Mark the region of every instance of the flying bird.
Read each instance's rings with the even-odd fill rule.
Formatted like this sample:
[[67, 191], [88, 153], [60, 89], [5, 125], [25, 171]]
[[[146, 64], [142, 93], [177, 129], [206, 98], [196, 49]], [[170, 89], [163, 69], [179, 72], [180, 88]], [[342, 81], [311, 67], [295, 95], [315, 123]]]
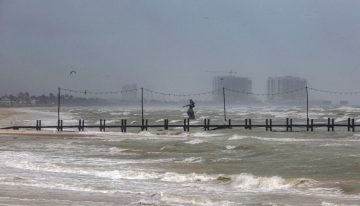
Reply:
[[70, 72], [70, 75], [74, 75], [78, 73], [77, 72], [73, 70], [73, 71]]

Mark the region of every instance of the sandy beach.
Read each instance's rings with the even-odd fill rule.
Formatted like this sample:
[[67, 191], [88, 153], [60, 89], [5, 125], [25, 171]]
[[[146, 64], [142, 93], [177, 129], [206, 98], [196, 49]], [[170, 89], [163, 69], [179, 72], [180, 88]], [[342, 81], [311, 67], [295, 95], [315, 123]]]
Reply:
[[11, 126], [15, 123], [17, 119], [21, 118], [21, 117], [27, 113], [24, 112], [20, 110], [22, 109], [18, 108], [0, 108], [0, 132], [2, 132], [1, 128], [2, 128], [6, 127]]
[[0, 121], [2, 121], [15, 115], [18, 115], [23, 113], [19, 111], [18, 112], [16, 108], [0, 108]]
[[[62, 132], [52, 131], [44, 130], [46, 131], [24, 130], [18, 130], [0, 129], [0, 136], [22, 136], [35, 137], [52, 138], [75, 138], [79, 137], [90, 136], [87, 134], [82, 134], [78, 132]], [[0, 128], [7, 126], [8, 126], [13, 123], [13, 119], [20, 119], [25, 116], [29, 116], [33, 115], [31, 113], [27, 113], [25, 109], [19, 108], [0, 108]]]

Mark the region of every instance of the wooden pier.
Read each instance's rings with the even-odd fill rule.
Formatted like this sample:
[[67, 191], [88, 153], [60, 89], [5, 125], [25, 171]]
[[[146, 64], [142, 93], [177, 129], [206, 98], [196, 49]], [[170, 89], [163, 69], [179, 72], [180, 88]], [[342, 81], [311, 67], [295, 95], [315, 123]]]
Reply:
[[204, 119], [202, 124], [191, 124], [190, 119], [184, 119], [182, 124], [169, 124], [169, 119], [164, 119], [163, 124], [149, 124], [148, 119], [142, 119], [140, 124], [127, 124], [127, 119], [121, 119], [121, 125], [113, 124], [106, 125], [106, 119], [100, 119], [99, 124], [87, 125], [85, 124], [85, 120], [80, 119], [76, 125], [64, 125], [63, 120], [58, 120], [57, 125], [42, 125], [41, 120], [36, 120], [36, 126], [14, 126], [2, 128], [0, 129], [11, 129], [15, 130], [24, 129], [33, 129], [40, 131], [43, 129], [55, 129], [60, 132], [66, 129], [76, 129], [80, 132], [85, 130], [85, 128], [98, 128], [101, 132], [105, 132], [108, 129], [118, 128], [122, 132], [126, 133], [128, 128], [136, 128], [142, 131], [146, 131], [152, 128], [162, 128], [165, 130], [169, 130], [169, 128], [182, 128], [185, 132], [189, 132], [191, 128], [201, 128], [205, 131], [224, 129], [243, 128], [247, 130], [252, 130], [256, 128], [263, 128], [267, 131], [274, 131], [274, 128], [285, 129], [282, 131], [291, 132], [296, 128], [313, 132], [315, 128], [325, 128], [329, 131], [334, 132], [335, 128], [346, 128], [350, 132], [356, 132], [355, 128], [360, 126], [355, 124], [355, 120], [348, 117], [347, 123], [335, 123], [334, 119], [327, 118], [327, 123], [315, 123], [313, 119], [309, 119], [304, 123], [295, 123], [291, 118], [286, 118], [285, 123], [281, 124], [278, 123], [274, 124], [272, 119], [265, 119], [264, 123], [253, 124], [252, 119], [246, 119], [240, 124], [232, 124], [231, 118], [227, 120], [226, 124], [211, 124], [211, 119]]

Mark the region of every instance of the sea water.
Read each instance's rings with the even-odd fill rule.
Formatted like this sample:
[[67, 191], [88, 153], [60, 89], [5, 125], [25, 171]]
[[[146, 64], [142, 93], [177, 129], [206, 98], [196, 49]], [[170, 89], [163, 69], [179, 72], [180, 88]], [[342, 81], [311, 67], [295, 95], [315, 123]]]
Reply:
[[[100, 132], [96, 129], [88, 129], [79, 136], [76, 131], [70, 129], [63, 132], [70, 135], [57, 137], [37, 136], [3, 135], [0, 139], [0, 204], [5, 205], [325, 205], [360, 205], [360, 133], [347, 132], [346, 128], [328, 132], [324, 129], [317, 129], [313, 132], [307, 132], [302, 128], [289, 132], [284, 132], [284, 128], [274, 128], [274, 132], [266, 132], [264, 128], [255, 128], [251, 131], [239, 128], [208, 131], [192, 128], [189, 133], [180, 128], [173, 128], [166, 131], [161, 128], [154, 128], [142, 132], [137, 129], [128, 129], [128, 133], [121, 133], [119, 128]], [[108, 125], [121, 123], [121, 119], [128, 119], [128, 124], [140, 124], [141, 113], [137, 108], [119, 107], [63, 108], [61, 116], [65, 124], [77, 124], [78, 119], [85, 119], [85, 124], [99, 124], [99, 119], [106, 119]], [[294, 122], [305, 123], [306, 114], [303, 107], [231, 107], [226, 113], [233, 123], [243, 123], [245, 118], [252, 118], [253, 124], [263, 122], [267, 118], [272, 118], [274, 122], [285, 123], [285, 117], [293, 118]], [[346, 122], [348, 117], [360, 119], [360, 108], [347, 107], [333, 108], [319, 108], [311, 108], [309, 116], [317, 122], [327, 122], [327, 117], [334, 117], [336, 122]], [[163, 124], [163, 119], [169, 119], [170, 124], [181, 124], [186, 115], [186, 110], [153, 107], [145, 109], [145, 116], [151, 124]], [[43, 125], [55, 124], [57, 120], [55, 108], [26, 109], [27, 114], [11, 123], [32, 125], [36, 119], [43, 119]], [[223, 124], [223, 109], [214, 107], [206, 107], [196, 110], [197, 119], [190, 124], [201, 124], [204, 118], [210, 118], [212, 123]]]

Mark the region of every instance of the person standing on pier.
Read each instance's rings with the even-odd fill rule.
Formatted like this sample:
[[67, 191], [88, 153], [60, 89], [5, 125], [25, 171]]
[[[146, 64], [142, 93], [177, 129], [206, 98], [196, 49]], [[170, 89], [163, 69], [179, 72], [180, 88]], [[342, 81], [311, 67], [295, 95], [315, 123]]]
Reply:
[[182, 106], [185, 107], [189, 107], [187, 112], [189, 119], [195, 119], [195, 116], [193, 108], [195, 107], [195, 104], [193, 100], [191, 99], [190, 98], [190, 103], [188, 105]]

